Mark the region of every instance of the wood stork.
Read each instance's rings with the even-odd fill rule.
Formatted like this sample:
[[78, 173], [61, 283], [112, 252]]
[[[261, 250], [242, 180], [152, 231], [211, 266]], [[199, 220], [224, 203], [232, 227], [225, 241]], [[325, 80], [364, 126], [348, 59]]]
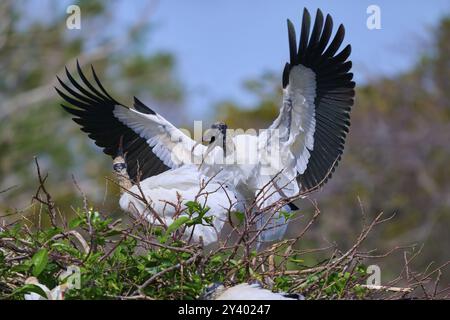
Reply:
[[226, 288], [223, 284], [219, 283], [215, 283], [210, 286], [206, 288], [204, 295], [203, 294], [202, 299], [207, 300], [302, 300], [306, 299], [301, 295], [297, 294], [291, 294], [280, 292], [273, 292], [267, 289], [262, 288], [262, 286], [258, 283], [243, 283], [230, 287]]
[[[66, 74], [72, 86], [66, 84], [58, 78], [63, 90], [55, 89], [71, 106], [62, 105], [64, 109], [76, 117], [72, 119], [110, 156], [115, 157], [118, 152], [118, 140], [123, 136], [123, 149], [127, 156], [125, 162], [128, 175], [134, 182], [140, 176], [145, 194], [159, 210], [162, 205], [158, 200], [174, 200], [178, 191], [186, 201], [198, 191], [199, 179], [214, 178], [212, 188], [218, 190], [217, 198], [208, 202], [209, 207], [218, 204], [208, 214], [218, 217], [216, 228], [221, 229], [227, 211], [222, 206], [228, 196], [221, 186], [225, 185], [243, 207], [251, 203], [257, 203], [258, 226], [272, 226], [260, 235], [262, 242], [280, 238], [285, 233], [286, 225], [280, 222], [276, 214], [282, 210], [289, 211], [297, 208], [291, 201], [302, 192], [314, 190], [322, 186], [332, 175], [341, 157], [350, 123], [350, 112], [353, 104], [355, 84], [352, 80], [350, 54], [352, 48], [348, 45], [338, 53], [344, 38], [344, 26], [340, 25], [332, 39], [333, 20], [329, 14], [325, 17], [318, 9], [311, 32], [311, 17], [308, 10], [304, 9], [298, 46], [295, 30], [291, 21], [287, 20], [290, 61], [285, 65], [282, 77], [283, 99], [279, 114], [270, 127], [257, 135], [247, 134], [232, 134], [224, 123], [216, 123], [202, 136], [208, 147], [190, 138], [164, 118], [135, 98], [133, 108], [123, 105], [110, 96], [100, 82], [92, 67], [92, 73], [97, 87], [88, 81], [78, 64], [77, 69], [82, 82], [77, 82], [66, 68]], [[143, 209], [144, 205], [125, 192], [119, 202], [123, 210], [129, 210], [130, 204]], [[281, 209], [275, 206], [271, 210], [263, 211], [281, 199], [289, 199]], [[217, 237], [210, 235], [210, 241], [214, 241]]]

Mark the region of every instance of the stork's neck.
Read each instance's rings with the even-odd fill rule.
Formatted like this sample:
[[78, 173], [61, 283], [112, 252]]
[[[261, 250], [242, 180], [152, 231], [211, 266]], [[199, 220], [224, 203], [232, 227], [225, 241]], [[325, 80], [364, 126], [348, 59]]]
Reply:
[[222, 134], [212, 143], [212, 148], [219, 147], [223, 150], [223, 157], [225, 158], [229, 155], [233, 153], [235, 149], [234, 143], [231, 135], [229, 134]]
[[234, 153], [236, 149], [235, 144], [233, 140], [233, 136], [231, 134], [227, 134], [225, 138], [223, 140], [224, 157], [226, 157], [233, 154]]

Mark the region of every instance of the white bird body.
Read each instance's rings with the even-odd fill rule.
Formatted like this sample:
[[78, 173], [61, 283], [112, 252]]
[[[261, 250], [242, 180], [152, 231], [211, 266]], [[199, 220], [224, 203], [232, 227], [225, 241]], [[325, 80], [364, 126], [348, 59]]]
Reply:
[[[178, 168], [167, 171], [155, 176], [150, 177], [139, 183], [139, 188], [136, 184], [128, 191], [141, 196], [140, 188], [148, 203], [153, 210], [149, 210], [144, 203], [128, 192], [124, 192], [121, 196], [119, 204], [124, 211], [131, 212], [139, 217], [143, 217], [152, 223], [158, 223], [152, 212], [156, 212], [164, 223], [168, 226], [173, 223], [175, 214], [181, 212], [174, 205], [181, 204], [181, 211], [186, 211], [186, 207], [185, 202], [194, 200], [197, 196], [197, 201], [201, 204], [206, 203], [210, 210], [205, 215], [214, 217], [212, 225], [196, 225], [192, 240], [198, 242], [201, 236], [205, 245], [213, 243], [217, 241], [219, 233], [228, 217], [229, 210], [233, 208], [233, 204], [236, 200], [236, 196], [234, 192], [225, 187], [221, 181], [217, 178], [209, 178], [201, 174], [195, 165], [185, 165]], [[189, 237], [191, 233], [192, 227], [187, 227], [185, 234], [185, 238]], [[201, 190], [201, 183], [204, 183], [204, 189]], [[182, 213], [181, 216], [187, 215]]]
[[219, 287], [216, 292], [212, 294], [214, 300], [299, 300], [298, 298], [294, 298], [284, 293], [279, 293], [273, 292], [267, 289], [262, 288], [259, 284], [252, 284], [242, 283], [229, 288], [225, 288], [222, 286]]

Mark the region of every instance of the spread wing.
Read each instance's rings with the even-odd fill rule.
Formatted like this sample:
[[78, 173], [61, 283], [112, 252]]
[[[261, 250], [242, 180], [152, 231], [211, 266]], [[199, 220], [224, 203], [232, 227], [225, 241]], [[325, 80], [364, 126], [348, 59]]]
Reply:
[[327, 15], [325, 21], [322, 12], [318, 9], [312, 31], [310, 35], [311, 18], [309, 12], [304, 9], [299, 45], [297, 46], [295, 30], [292, 22], [288, 20], [288, 31], [290, 62], [286, 63], [283, 74], [283, 104], [279, 115], [270, 128], [279, 129], [281, 138], [288, 147], [294, 159], [294, 164], [298, 174], [297, 180], [302, 190], [307, 190], [318, 187], [327, 181], [336, 167], [341, 157], [350, 123], [350, 112], [353, 104], [355, 83], [352, 81], [353, 75], [350, 71], [353, 62], [348, 61], [351, 51], [349, 44], [343, 50], [337, 53], [343, 41], [345, 32], [341, 24], [331, 41], [333, 22], [331, 15]]
[[[114, 158], [117, 154], [120, 137], [123, 137], [123, 149], [126, 154], [127, 168], [131, 179], [136, 180], [139, 172], [141, 180], [161, 173], [171, 168], [174, 168], [193, 160], [191, 152], [196, 142], [190, 138], [160, 115], [156, 113], [136, 98], [134, 98], [134, 109], [122, 105], [109, 95], [100, 82], [92, 67], [92, 75], [97, 86], [93, 85], [87, 78], [77, 62], [77, 71], [81, 81], [77, 81], [66, 68], [66, 75], [70, 84], [65, 83], [58, 77], [61, 88], [55, 88], [59, 94], [67, 103], [62, 105], [65, 110], [74, 116], [73, 120], [81, 126], [81, 130], [87, 133], [89, 137], [95, 141], [96, 145], [102, 148], [104, 153]], [[197, 145], [193, 154], [198, 156], [202, 154], [205, 147], [201, 145]]]

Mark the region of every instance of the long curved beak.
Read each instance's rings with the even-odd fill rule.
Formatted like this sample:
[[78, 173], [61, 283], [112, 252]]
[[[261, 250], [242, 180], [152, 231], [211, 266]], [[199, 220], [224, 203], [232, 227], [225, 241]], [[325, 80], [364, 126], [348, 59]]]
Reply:
[[205, 159], [212, 150], [213, 150], [216, 145], [213, 143], [212, 143], [208, 145], [204, 155]]
[[[206, 150], [204, 154], [202, 154], [202, 160], [199, 166], [199, 170], [200, 169], [208, 155], [214, 148], [216, 145], [215, 140], [212, 139], [217, 137], [215, 135], [216, 130], [211, 128], [206, 130], [204, 134], [202, 136], [202, 142], [208, 142], [208, 145]], [[198, 142], [196, 143], [195, 143], [191, 150], [192, 153], [194, 153], [194, 149], [200, 144], [202, 143]]]
[[192, 148], [191, 151], [191, 153], [194, 153], [195, 148], [202, 143], [200, 142], [196, 142]]
[[218, 145], [214, 143], [210, 143], [207, 147], [207, 148], [203, 156], [202, 162], [199, 167], [199, 169], [200, 169], [202, 165], [205, 161], [206, 158], [207, 160], [207, 156], [213, 151], [213, 149]]

